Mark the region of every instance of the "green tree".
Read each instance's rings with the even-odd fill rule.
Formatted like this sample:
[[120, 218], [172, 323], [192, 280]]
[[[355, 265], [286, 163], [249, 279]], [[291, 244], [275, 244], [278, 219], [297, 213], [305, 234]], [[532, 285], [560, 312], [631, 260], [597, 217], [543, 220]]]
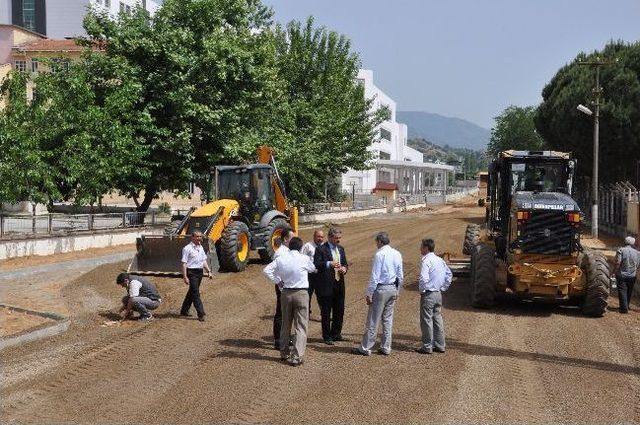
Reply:
[[593, 88], [595, 84], [595, 70], [579, 63], [597, 58], [613, 60], [613, 64], [601, 68], [601, 84], [604, 90], [600, 121], [600, 169], [604, 171], [599, 176], [602, 182], [610, 182], [622, 180], [635, 180], [637, 163], [640, 158], [640, 43], [629, 44], [618, 41], [609, 43], [600, 51], [596, 51], [590, 54], [581, 53], [570, 63], [560, 69], [542, 91], [543, 103], [539, 106], [535, 121], [537, 129], [551, 147], [557, 150], [573, 152], [579, 162], [578, 174], [591, 177], [593, 157], [592, 143], [593, 137], [593, 119], [576, 110], [578, 104], [588, 105], [593, 98]]
[[[107, 192], [122, 173], [126, 173], [139, 156], [140, 152], [131, 128], [121, 124], [122, 117], [127, 115], [138, 94], [134, 92], [126, 93], [118, 87], [108, 91], [99, 101], [95, 95], [94, 76], [88, 73], [85, 67], [72, 65], [68, 71], [61, 69], [54, 73], [41, 73], [33, 80], [25, 73], [15, 72], [4, 84], [3, 91], [9, 100], [6, 108], [0, 115], [0, 195], [5, 202], [29, 200], [50, 205], [55, 201], [72, 199], [77, 203], [94, 203], [99, 196]], [[34, 99], [27, 100], [27, 83], [34, 86]]]
[[294, 20], [285, 27], [278, 26], [275, 31], [277, 77], [280, 84], [281, 95], [272, 114], [273, 119], [268, 129], [269, 138], [277, 149], [278, 160], [293, 198], [302, 202], [323, 198], [325, 184], [331, 186], [331, 181], [349, 169], [365, 169], [372, 155], [367, 149], [377, 137], [376, 128], [388, 115], [387, 109], [371, 111], [372, 99], [365, 99], [363, 86], [356, 81], [360, 63], [358, 56], [351, 49], [350, 42], [346, 37], [323, 27], [314, 27], [313, 18], [309, 18], [304, 25]]
[[[139, 92], [138, 102], [130, 109], [133, 120], [122, 119], [121, 124], [133, 126], [135, 138], [143, 147], [144, 157], [135, 163], [136, 169], [122, 174], [114, 187], [122, 193], [132, 197], [141, 211], [146, 210], [158, 192], [164, 190], [185, 191], [190, 181], [204, 187], [213, 166], [225, 162], [233, 163], [254, 157], [255, 146], [260, 142], [258, 131], [266, 106], [272, 103], [276, 85], [272, 34], [269, 29], [271, 12], [257, 0], [166, 0], [152, 20], [141, 7], [130, 15], [122, 14], [116, 22], [105, 15], [90, 13], [84, 22], [88, 35], [85, 44], [102, 46], [104, 51], [92, 53], [84, 65], [102, 81], [117, 81]], [[104, 94], [97, 90], [98, 98]]]
[[502, 151], [511, 149], [522, 150], [540, 150], [544, 148], [545, 144], [541, 136], [537, 133], [534, 122], [536, 111], [535, 107], [531, 106], [526, 107], [508, 106], [499, 116], [495, 117], [495, 125], [491, 131], [491, 135], [487, 150], [490, 155], [494, 156]]

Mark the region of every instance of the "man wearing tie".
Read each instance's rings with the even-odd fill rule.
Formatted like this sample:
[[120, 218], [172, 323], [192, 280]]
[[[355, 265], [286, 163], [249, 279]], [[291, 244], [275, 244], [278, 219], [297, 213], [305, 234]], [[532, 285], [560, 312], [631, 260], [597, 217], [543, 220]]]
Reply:
[[317, 247], [314, 256], [314, 263], [318, 273], [315, 290], [321, 310], [322, 336], [325, 343], [332, 346], [335, 341], [343, 341], [341, 334], [343, 323], [345, 300], [345, 282], [344, 277], [348, 269], [346, 255], [344, 249], [340, 244], [342, 232], [339, 228], [331, 227], [328, 232], [328, 242]]

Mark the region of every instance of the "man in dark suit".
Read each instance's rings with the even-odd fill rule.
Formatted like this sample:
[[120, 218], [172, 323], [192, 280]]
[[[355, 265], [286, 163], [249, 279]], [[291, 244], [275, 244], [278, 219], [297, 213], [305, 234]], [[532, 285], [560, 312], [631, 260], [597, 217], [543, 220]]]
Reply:
[[314, 256], [314, 264], [318, 272], [315, 282], [315, 291], [321, 311], [322, 334], [325, 343], [332, 346], [335, 341], [343, 341], [341, 333], [342, 329], [345, 303], [345, 283], [344, 276], [347, 272], [348, 267], [344, 248], [340, 244], [342, 233], [340, 229], [333, 227], [328, 230], [328, 241], [317, 247]]

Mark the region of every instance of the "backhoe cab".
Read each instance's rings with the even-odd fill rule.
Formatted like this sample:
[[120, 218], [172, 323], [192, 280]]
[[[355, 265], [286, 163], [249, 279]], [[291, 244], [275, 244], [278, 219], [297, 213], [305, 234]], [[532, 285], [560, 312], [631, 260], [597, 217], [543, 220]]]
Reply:
[[164, 236], [143, 236], [137, 240], [137, 253], [128, 270], [136, 274], [167, 275], [179, 276], [181, 268], [180, 255], [181, 250], [190, 240], [189, 236], [196, 231], [202, 232], [205, 236], [203, 243], [212, 270], [236, 272], [244, 270], [248, 262], [250, 250], [257, 250], [261, 259], [265, 262], [271, 261], [275, 251], [274, 240], [289, 228], [297, 233], [298, 227], [298, 217], [297, 208], [290, 205], [286, 197], [283, 183], [279, 176], [270, 147], [261, 146], [258, 150], [259, 163], [241, 166], [217, 166], [214, 173], [214, 200], [195, 210], [167, 229]]
[[504, 151], [489, 166], [488, 199], [484, 226], [468, 225], [462, 252], [471, 256], [470, 269], [472, 287], [471, 299], [474, 307], [492, 307], [496, 293], [508, 291], [522, 297], [561, 300], [574, 300], [580, 303], [585, 314], [595, 316], [604, 315], [609, 289], [609, 268], [603, 254], [583, 250], [580, 240], [580, 232], [582, 216], [578, 205], [572, 198], [573, 181], [576, 164], [568, 153], [549, 151]]

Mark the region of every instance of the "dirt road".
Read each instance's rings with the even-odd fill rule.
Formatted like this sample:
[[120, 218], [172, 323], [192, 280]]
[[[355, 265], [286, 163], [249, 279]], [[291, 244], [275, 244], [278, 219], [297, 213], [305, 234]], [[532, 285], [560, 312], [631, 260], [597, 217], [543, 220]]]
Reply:
[[437, 250], [459, 253], [466, 223], [479, 222], [482, 211], [476, 208], [457, 208], [441, 214], [410, 213], [367, 219], [344, 225], [344, 245], [353, 265], [347, 277], [347, 304], [343, 336], [349, 340], [330, 347], [321, 343], [319, 321], [311, 321], [307, 363], [298, 369], [281, 364], [271, 342], [271, 317], [274, 306], [273, 288], [261, 275], [262, 266], [253, 263], [244, 274], [226, 274], [204, 284], [203, 297], [209, 320], [204, 323], [176, 316], [185, 289], [179, 280], [157, 280], [165, 302], [150, 324], [132, 322], [120, 327], [100, 327], [112, 314], [94, 310], [106, 302], [116, 307], [121, 290], [112, 281], [122, 266], [101, 266], [65, 287], [64, 296], [75, 316], [72, 328], [66, 334], [2, 352], [2, 421], [33, 423], [326, 423], [404, 423], [445, 422], [450, 423], [523, 422], [640, 423], [640, 311], [624, 316], [612, 310], [602, 319], [587, 319], [571, 308], [505, 300], [494, 311], [479, 311], [468, 308], [467, 281], [457, 280], [444, 298], [448, 348], [445, 354], [422, 355], [412, 352], [419, 342], [418, 295], [415, 283], [401, 294], [396, 310], [392, 356], [357, 357], [349, 353], [361, 337], [366, 311], [363, 292], [375, 248], [372, 237], [381, 228], [390, 232], [392, 243], [403, 252], [408, 282], [415, 282], [419, 240], [427, 235], [437, 240]]

